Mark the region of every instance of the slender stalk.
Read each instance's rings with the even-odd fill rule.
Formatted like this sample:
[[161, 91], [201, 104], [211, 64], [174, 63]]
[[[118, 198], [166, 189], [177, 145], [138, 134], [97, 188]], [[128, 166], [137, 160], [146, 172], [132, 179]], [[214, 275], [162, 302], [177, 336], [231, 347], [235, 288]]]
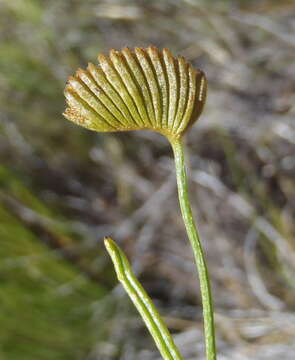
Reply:
[[171, 143], [174, 153], [179, 200], [182, 215], [186, 229], [193, 251], [199, 277], [202, 301], [203, 307], [204, 327], [206, 350], [207, 360], [216, 360], [216, 355], [215, 336], [214, 321], [213, 304], [211, 292], [209, 276], [204, 254], [201, 244], [200, 237], [198, 233], [196, 225], [193, 219], [192, 212], [188, 196], [188, 188], [184, 157], [183, 145], [181, 140], [173, 140]]
[[183, 359], [158, 311], [148, 295], [142, 286], [136, 278], [125, 255], [115, 242], [110, 238], [105, 238], [105, 245], [111, 257], [114, 264], [118, 279], [123, 285], [126, 291], [137, 309], [150, 332], [164, 360], [183, 360]]

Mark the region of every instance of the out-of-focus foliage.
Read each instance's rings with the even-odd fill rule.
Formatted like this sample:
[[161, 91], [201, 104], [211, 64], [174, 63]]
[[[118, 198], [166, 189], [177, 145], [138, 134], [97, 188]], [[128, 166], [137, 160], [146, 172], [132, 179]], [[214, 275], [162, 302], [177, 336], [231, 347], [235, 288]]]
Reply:
[[193, 262], [179, 215], [170, 147], [160, 135], [147, 132], [110, 135], [96, 134], [74, 126], [62, 118], [64, 107], [63, 89], [68, 75], [96, 60], [96, 54], [114, 48], [155, 45], [170, 48], [173, 53], [183, 55], [207, 74], [209, 86], [208, 101], [202, 118], [189, 133], [191, 196], [205, 243], [216, 298], [218, 347], [225, 359], [294, 359], [294, 263], [295, 169], [294, 84], [295, 10], [294, 1], [228, 1], [169, 0], [81, 1], [1, 0], [0, 5], [0, 338], [0, 358], [5, 360], [64, 359], [158, 359], [158, 355], [131, 306], [115, 285], [113, 270], [99, 239], [109, 234], [119, 241], [132, 259], [135, 272], [159, 306], [185, 358], [194, 357], [202, 345], [199, 299]]
[[[61, 219], [50, 209], [36, 198], [13, 173], [3, 167], [0, 169], [1, 197], [3, 204], [0, 208], [0, 235], [1, 241], [0, 264], [1, 281], [0, 292], [1, 306], [0, 319], [2, 326], [0, 332], [1, 345], [0, 354], [3, 359], [55, 359], [82, 358], [86, 356], [91, 346], [98, 340], [99, 334], [97, 326], [91, 322], [92, 313], [91, 304], [102, 296], [106, 294], [104, 287], [93, 283], [89, 277], [83, 275], [83, 268], [74, 266], [70, 261], [65, 261], [64, 257], [74, 260], [73, 246], [66, 236], [67, 230], [66, 219]], [[18, 208], [20, 200], [23, 208]], [[52, 248], [47, 247], [51, 241]]]

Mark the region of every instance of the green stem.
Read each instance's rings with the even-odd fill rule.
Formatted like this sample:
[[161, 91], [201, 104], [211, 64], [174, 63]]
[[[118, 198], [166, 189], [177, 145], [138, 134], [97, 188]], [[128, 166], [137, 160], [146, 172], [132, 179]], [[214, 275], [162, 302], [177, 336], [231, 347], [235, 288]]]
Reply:
[[115, 242], [110, 238], [104, 238], [105, 244], [114, 264], [118, 279], [123, 285], [126, 291], [137, 309], [150, 332], [164, 360], [183, 360], [183, 359], [172, 338], [165, 324], [155, 306], [148, 295], [135, 276], [125, 255]]
[[181, 140], [173, 140], [171, 143], [174, 153], [177, 182], [179, 199], [181, 211], [188, 236], [192, 247], [199, 276], [202, 301], [203, 306], [204, 328], [206, 348], [207, 360], [216, 360], [216, 355], [214, 320], [213, 305], [210, 284], [209, 276], [204, 254], [196, 225], [193, 219], [192, 212], [188, 196], [188, 187], [185, 167], [183, 145]]

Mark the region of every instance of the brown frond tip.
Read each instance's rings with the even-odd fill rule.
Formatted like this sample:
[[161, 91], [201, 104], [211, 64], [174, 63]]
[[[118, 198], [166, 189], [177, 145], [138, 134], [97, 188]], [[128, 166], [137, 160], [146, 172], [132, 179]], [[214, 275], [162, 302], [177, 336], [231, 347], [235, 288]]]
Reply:
[[132, 50], [126, 47], [120, 51], [111, 50], [108, 57], [98, 54], [99, 65], [88, 64], [87, 70], [78, 69], [75, 76], [69, 77], [67, 85], [64, 91], [68, 106], [64, 113], [65, 118], [94, 131], [122, 131], [148, 129], [162, 133], [171, 139], [180, 137], [200, 116], [206, 100], [206, 79], [203, 72], [194, 68], [182, 57], [174, 57], [167, 48], [159, 51], [154, 45], [147, 48], [136, 48]]

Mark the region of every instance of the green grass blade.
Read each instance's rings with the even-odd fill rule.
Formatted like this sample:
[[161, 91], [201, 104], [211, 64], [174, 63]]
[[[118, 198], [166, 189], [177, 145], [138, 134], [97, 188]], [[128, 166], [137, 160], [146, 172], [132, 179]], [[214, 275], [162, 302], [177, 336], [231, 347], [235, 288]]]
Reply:
[[140, 314], [155, 342], [164, 360], [183, 360], [167, 328], [155, 306], [144, 289], [136, 278], [125, 255], [122, 251], [111, 238], [105, 238], [105, 245], [112, 259], [118, 279], [123, 285], [126, 291]]

